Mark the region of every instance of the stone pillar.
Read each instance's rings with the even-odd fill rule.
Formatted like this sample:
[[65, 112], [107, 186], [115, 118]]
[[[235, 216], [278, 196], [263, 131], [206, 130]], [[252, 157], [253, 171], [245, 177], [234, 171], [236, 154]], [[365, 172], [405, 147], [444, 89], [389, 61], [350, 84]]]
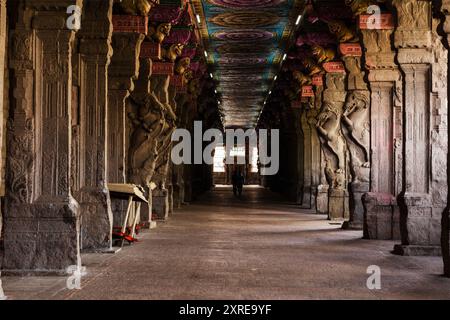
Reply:
[[370, 119], [371, 140], [370, 145], [371, 164], [370, 191], [363, 196], [364, 216], [364, 238], [368, 239], [391, 240], [400, 239], [399, 211], [396, 198], [401, 190], [402, 177], [402, 91], [401, 74], [395, 62], [395, 53], [392, 49], [391, 39], [394, 29], [392, 14], [385, 13], [381, 24], [375, 28], [369, 29], [362, 18], [360, 18], [360, 26], [364, 49], [365, 62], [371, 94]]
[[[318, 211], [317, 198], [319, 187], [321, 183], [321, 160], [321, 150], [320, 141], [316, 127], [318, 113], [320, 112], [321, 94], [323, 87], [320, 83], [315, 86], [315, 95], [314, 102], [311, 106], [307, 112], [307, 121], [311, 131], [311, 208]], [[320, 103], [318, 103], [317, 99], [318, 95], [320, 98]]]
[[302, 114], [301, 107], [298, 107], [298, 101], [296, 101], [291, 103], [291, 107], [293, 111], [295, 122], [294, 129], [295, 127], [296, 136], [295, 161], [296, 167], [297, 179], [295, 199], [296, 204], [301, 205], [303, 200], [304, 178], [304, 163], [305, 159], [303, 150], [305, 142], [304, 135], [302, 128], [302, 119], [301, 121]]
[[108, 78], [108, 67], [112, 53], [111, 43], [112, 29], [112, 0], [105, 1], [88, 1], [84, 7], [84, 11], [82, 15], [82, 27], [77, 35], [79, 42], [79, 54], [80, 58], [78, 67], [80, 76], [79, 105], [79, 142], [79, 152], [76, 167], [72, 177], [72, 185], [74, 192], [74, 196], [80, 204], [81, 218], [81, 246], [82, 250], [105, 249], [111, 249], [112, 227], [113, 220], [109, 193], [106, 186], [107, 176], [107, 121], [106, 117], [108, 108], [107, 96]]
[[[5, 192], [5, 168], [6, 146], [6, 124], [5, 117], [7, 113], [8, 99], [7, 95], [5, 94], [8, 90], [5, 79], [6, 79], [5, 70], [7, 54], [7, 19], [6, 0], [0, 0], [0, 71], [0, 199], [4, 198]], [[1, 205], [1, 200], [0, 201], [0, 239], [2, 234], [3, 219]]]
[[328, 214], [328, 196], [329, 186], [325, 174], [325, 156], [321, 144], [319, 133], [317, 129], [318, 117], [322, 109], [323, 101], [324, 84], [322, 75], [313, 77], [314, 95], [314, 108], [311, 108], [309, 121], [312, 127], [313, 151], [314, 159], [317, 159], [316, 168], [319, 171], [314, 181], [317, 180], [317, 188], [315, 196], [316, 200], [315, 208], [318, 214]]
[[312, 165], [312, 135], [311, 128], [308, 122], [307, 113], [310, 108], [310, 106], [308, 102], [302, 103], [303, 107], [300, 120], [303, 137], [303, 148], [301, 152], [303, 153], [303, 166], [301, 169], [303, 173], [303, 183], [302, 192], [301, 207], [307, 209], [311, 209], [312, 205], [311, 181], [312, 175], [311, 169]]
[[80, 218], [79, 205], [72, 195], [70, 187], [71, 157], [71, 133], [72, 45], [76, 33], [66, 28], [67, 7], [71, 5], [81, 6], [81, 1], [57, 0], [59, 1], [37, 0], [25, 2], [24, 11], [19, 12], [19, 21], [13, 32], [10, 65], [13, 76], [13, 94], [11, 104], [12, 111], [8, 120], [8, 139], [7, 172], [4, 227], [5, 231], [3, 269], [7, 271], [25, 273], [34, 272], [63, 273], [69, 265], [81, 265], [79, 244]]
[[[139, 70], [139, 64], [140, 48], [145, 36], [139, 33], [114, 32], [112, 38], [113, 55], [108, 70], [108, 102], [107, 121], [108, 125], [107, 138], [107, 148], [108, 152], [107, 165], [107, 178], [109, 183], [126, 183], [126, 150], [128, 142], [127, 131], [127, 121], [126, 108], [127, 100], [130, 94], [134, 89], [134, 82], [137, 78]], [[126, 210], [126, 204], [123, 200], [112, 199], [112, 208], [114, 215], [114, 225], [120, 225], [123, 223], [122, 218]]]
[[343, 126], [342, 127], [349, 151], [349, 168], [352, 178], [349, 185], [350, 201], [350, 219], [348, 223], [344, 224], [344, 228], [359, 229], [363, 229], [364, 210], [362, 200], [363, 194], [369, 191], [370, 175], [370, 156], [369, 152], [370, 144], [370, 93], [364, 80], [365, 74], [362, 70], [361, 65], [362, 47], [357, 43], [341, 43], [339, 47], [348, 74], [347, 83], [347, 96], [342, 119]]
[[[444, 275], [450, 278], [450, 209], [449, 202], [450, 204], [450, 199], [448, 196], [447, 202], [447, 206], [442, 215], [441, 232], [441, 241], [442, 253], [444, 265]], [[441, 9], [444, 14], [445, 19], [443, 25], [443, 31], [447, 34], [447, 38], [443, 41], [448, 50], [450, 46], [450, 0], [443, 0]], [[450, 162], [447, 156], [447, 175], [450, 168], [449, 167]], [[449, 79], [447, 74], [447, 87], [449, 84]]]
[[345, 88], [346, 75], [343, 67], [340, 62], [333, 62], [331, 72], [326, 72], [326, 88], [323, 94], [323, 104], [321, 112], [318, 117], [317, 128], [325, 157], [325, 174], [329, 186], [328, 195], [328, 214], [330, 220], [339, 221], [349, 221], [349, 206], [347, 184], [347, 146], [341, 130], [341, 121], [343, 109], [347, 94]]
[[131, 96], [128, 106], [127, 115], [131, 122], [129, 147], [127, 152], [128, 160], [128, 181], [135, 184], [143, 186], [147, 193], [148, 205], [144, 204], [141, 207], [141, 220], [151, 227], [156, 226], [152, 220], [152, 181], [158, 155], [158, 138], [162, 131], [163, 127], [163, 106], [150, 91], [150, 80], [152, 69], [152, 60], [140, 58], [140, 64], [139, 77], [135, 83], [136, 87]]
[[170, 76], [170, 75], [156, 75], [151, 77], [151, 89], [164, 108], [163, 112], [164, 118], [163, 130], [158, 139], [158, 158], [156, 162], [155, 173], [153, 180], [157, 187], [152, 191], [153, 213], [161, 220], [167, 219], [170, 211], [169, 195], [169, 191], [166, 185], [169, 171], [171, 143], [171, 136], [175, 126], [176, 117], [170, 104], [169, 92]]
[[[441, 42], [436, 33], [436, 24], [431, 15], [431, 1], [425, 0], [416, 1], [410, 0], [393, 0], [393, 4], [397, 10], [398, 24], [395, 34], [395, 46], [398, 51], [397, 59], [404, 74], [403, 85], [405, 90], [403, 95], [404, 107], [404, 155], [403, 159], [404, 167], [404, 182], [402, 191], [399, 197], [399, 203], [401, 211], [401, 232], [402, 244], [395, 246], [394, 251], [399, 254], [406, 255], [437, 255], [441, 253], [440, 243], [441, 221], [442, 213], [446, 205], [447, 189], [446, 175], [441, 174], [446, 171], [447, 136], [446, 129], [446, 124], [439, 120], [440, 114], [447, 112], [446, 89], [446, 69], [447, 62], [440, 60], [447, 56], [438, 52], [443, 51]], [[435, 55], [440, 55], [437, 63]], [[444, 84], [445, 90], [441, 88]]]

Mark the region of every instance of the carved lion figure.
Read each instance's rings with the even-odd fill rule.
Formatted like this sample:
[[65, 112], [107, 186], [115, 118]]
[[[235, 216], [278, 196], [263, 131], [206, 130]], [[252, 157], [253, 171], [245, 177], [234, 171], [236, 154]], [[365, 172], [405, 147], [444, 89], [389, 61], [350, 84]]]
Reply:
[[345, 0], [345, 4], [350, 7], [355, 16], [358, 16], [362, 14], [367, 14], [368, 7], [371, 5], [371, 0]]
[[351, 43], [357, 42], [360, 40], [359, 39], [355, 32], [354, 32], [348, 28], [344, 22], [338, 21], [329, 21], [328, 25], [330, 32], [334, 34], [337, 38], [339, 43], [346, 43], [350, 42]]
[[181, 56], [184, 46], [183, 44], [173, 44], [167, 49], [162, 48], [162, 55], [163, 59], [164, 59], [171, 62], [175, 62], [178, 57]]
[[304, 66], [308, 71], [310, 76], [312, 76], [321, 73], [323, 70], [317, 63], [313, 58], [308, 57], [303, 60], [303, 64]]
[[159, 0], [122, 0], [117, 2], [122, 10], [127, 14], [134, 15], [148, 16], [149, 13], [151, 9], [154, 4], [159, 4]]
[[318, 63], [321, 64], [334, 60], [336, 55], [335, 51], [329, 48], [324, 48], [318, 45], [313, 45], [312, 47], [312, 51], [313, 55], [316, 57]]
[[149, 33], [147, 37], [152, 39], [156, 42], [158, 43], [162, 43], [164, 41], [165, 37], [169, 36], [171, 31], [172, 26], [171, 23], [160, 23], [156, 28], [154, 27], [150, 27], [149, 29]]
[[190, 59], [189, 57], [185, 57], [178, 60], [175, 66], [175, 73], [179, 75], [183, 75], [187, 70], [187, 69], [190, 65]]

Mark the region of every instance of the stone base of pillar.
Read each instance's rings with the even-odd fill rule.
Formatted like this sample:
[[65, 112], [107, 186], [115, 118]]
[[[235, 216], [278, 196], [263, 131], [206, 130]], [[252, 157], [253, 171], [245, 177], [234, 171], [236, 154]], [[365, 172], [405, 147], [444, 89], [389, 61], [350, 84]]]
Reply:
[[309, 186], [304, 186], [303, 189], [302, 201], [301, 208], [306, 209], [310, 209], [312, 208], [311, 203], [311, 187]]
[[347, 190], [342, 190], [330, 189], [329, 191], [328, 208], [328, 212], [329, 220], [336, 221], [349, 221], [349, 196]]
[[167, 220], [167, 219], [169, 215], [169, 193], [167, 189], [155, 189], [152, 193], [152, 210], [153, 214], [157, 217], [158, 220]]
[[317, 194], [316, 198], [317, 202], [316, 208], [317, 206], [317, 213], [320, 214], [328, 214], [328, 193], [329, 187], [326, 185], [319, 185], [317, 189]]
[[168, 187], [168, 198], [169, 210], [169, 214], [171, 214], [173, 213], [174, 205], [173, 190], [173, 186], [171, 185], [169, 186]]
[[79, 192], [77, 192], [76, 198], [78, 199], [80, 206], [81, 233], [80, 246], [83, 251], [88, 250], [106, 250], [111, 249], [112, 243], [112, 239], [113, 215], [111, 209], [111, 202], [108, 190], [100, 190], [96, 188], [84, 188]]
[[408, 256], [441, 256], [442, 254], [441, 247], [439, 246], [431, 246], [409, 245], [401, 245], [399, 244], [394, 246], [394, 248], [393, 253], [397, 255]]
[[65, 200], [51, 198], [44, 203], [37, 202], [30, 205], [7, 205], [6, 214], [4, 218], [4, 243], [2, 275], [65, 275], [69, 266], [79, 265], [80, 261], [79, 236], [80, 227], [79, 204], [72, 198]]
[[363, 196], [362, 201], [364, 208], [364, 239], [383, 240], [400, 240], [400, 215], [398, 206], [397, 206], [395, 197], [390, 194], [382, 193], [365, 193]]
[[418, 246], [427, 248], [441, 245], [441, 227], [442, 213], [446, 209], [442, 207], [433, 207], [432, 195], [420, 193], [402, 193], [398, 198], [398, 202], [400, 207], [402, 244], [407, 244], [410, 246]]
[[361, 182], [354, 182], [350, 184], [350, 199], [349, 203], [350, 209], [350, 220], [342, 225], [344, 229], [360, 230], [363, 230], [364, 220], [364, 207], [362, 201], [363, 195], [369, 191], [369, 183]]
[[311, 209], [313, 209], [317, 211], [317, 199], [318, 187], [316, 186], [312, 186], [311, 189]]

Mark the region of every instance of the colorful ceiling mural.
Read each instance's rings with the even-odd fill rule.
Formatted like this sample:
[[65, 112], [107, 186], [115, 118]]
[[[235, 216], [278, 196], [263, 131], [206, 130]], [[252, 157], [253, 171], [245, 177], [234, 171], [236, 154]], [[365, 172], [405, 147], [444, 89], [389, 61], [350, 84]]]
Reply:
[[199, 15], [200, 22], [198, 23], [206, 50], [209, 67], [217, 86], [217, 97], [219, 101], [225, 127], [233, 127], [252, 128], [256, 126], [260, 114], [273, 83], [275, 76], [278, 72], [287, 46], [291, 39], [296, 20], [301, 10], [301, 4], [305, 1], [297, 0], [194, 0], [195, 13]]

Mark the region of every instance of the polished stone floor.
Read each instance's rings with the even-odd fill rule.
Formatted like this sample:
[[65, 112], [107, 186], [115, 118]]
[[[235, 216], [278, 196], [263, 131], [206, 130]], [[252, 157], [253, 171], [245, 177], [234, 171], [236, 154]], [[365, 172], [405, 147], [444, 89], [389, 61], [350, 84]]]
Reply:
[[[394, 242], [362, 240], [362, 232], [341, 230], [339, 225], [331, 225], [325, 217], [300, 209], [262, 188], [252, 187], [245, 188], [243, 199], [235, 199], [230, 188], [220, 187], [205, 195], [198, 201], [175, 212], [167, 222], [159, 223], [157, 228], [142, 234], [139, 243], [126, 247], [117, 254], [83, 254], [83, 262], [87, 269], [87, 275], [82, 279], [81, 290], [67, 290], [65, 277], [3, 277], [4, 290], [9, 299], [357, 299], [450, 299], [450, 279], [441, 277], [442, 261], [440, 257], [402, 257], [391, 254]], [[367, 269], [371, 264], [381, 268], [381, 290], [369, 290], [366, 285]]]

